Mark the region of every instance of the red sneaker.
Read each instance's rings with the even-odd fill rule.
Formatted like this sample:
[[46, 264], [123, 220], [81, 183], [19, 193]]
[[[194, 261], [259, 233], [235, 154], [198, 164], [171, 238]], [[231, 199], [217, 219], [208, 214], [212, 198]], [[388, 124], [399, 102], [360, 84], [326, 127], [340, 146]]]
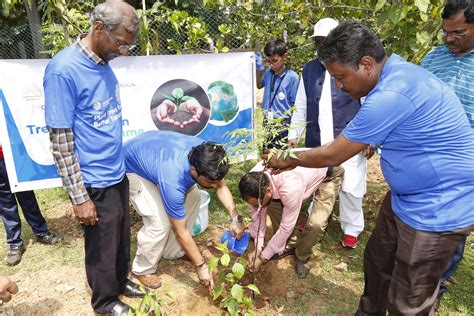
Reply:
[[349, 235], [345, 234], [343, 238], [342, 245], [343, 247], [348, 248], [354, 249], [357, 247], [358, 243], [357, 237], [356, 237]]

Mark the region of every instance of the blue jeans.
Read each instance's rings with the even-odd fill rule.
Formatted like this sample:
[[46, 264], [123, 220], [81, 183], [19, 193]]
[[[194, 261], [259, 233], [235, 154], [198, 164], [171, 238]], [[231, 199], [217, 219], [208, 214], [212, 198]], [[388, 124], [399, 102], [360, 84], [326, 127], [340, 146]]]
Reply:
[[439, 298], [440, 300], [444, 293], [445, 293], [449, 290], [448, 289], [444, 282], [445, 281], [453, 275], [457, 269], [457, 268], [463, 257], [464, 250], [465, 246], [466, 238], [464, 238], [459, 244], [455, 250], [441, 279], [440, 290], [439, 288], [438, 296], [438, 300]]
[[12, 193], [10, 187], [4, 159], [0, 159], [0, 215], [3, 221], [6, 232], [7, 242], [11, 246], [20, 246], [23, 242], [21, 238], [21, 222], [18, 209], [17, 200], [21, 207], [25, 218], [36, 236], [44, 236], [48, 231], [47, 225], [44, 218], [41, 213], [33, 191], [20, 192], [16, 193]]

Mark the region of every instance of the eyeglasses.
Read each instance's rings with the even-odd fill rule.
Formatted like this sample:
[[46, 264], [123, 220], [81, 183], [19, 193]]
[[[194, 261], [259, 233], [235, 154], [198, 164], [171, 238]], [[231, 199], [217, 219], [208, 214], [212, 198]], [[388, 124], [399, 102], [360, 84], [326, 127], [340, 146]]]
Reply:
[[281, 57], [276, 60], [271, 60], [268, 58], [265, 59], [265, 63], [272, 65], [278, 64], [282, 59]]
[[110, 37], [114, 41], [117, 46], [117, 50], [118, 49], [120, 53], [128, 52], [136, 47], [136, 45], [134, 44], [130, 45], [126, 44], [120, 44], [113, 35], [110, 31], [106, 30]]
[[456, 38], [458, 39], [463, 37], [468, 34], [471, 28], [470, 26], [469, 28], [463, 31], [456, 30], [454, 31], [444, 31], [443, 29], [443, 33], [444, 37], [448, 37], [446, 36], [450, 35], [454, 38]]

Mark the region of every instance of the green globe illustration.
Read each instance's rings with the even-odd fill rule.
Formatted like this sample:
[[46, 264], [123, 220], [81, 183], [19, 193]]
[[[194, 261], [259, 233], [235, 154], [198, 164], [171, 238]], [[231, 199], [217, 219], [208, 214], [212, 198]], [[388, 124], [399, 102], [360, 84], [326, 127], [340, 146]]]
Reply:
[[210, 120], [222, 121], [227, 122], [231, 120], [237, 115], [238, 111], [238, 105], [237, 98], [234, 92], [234, 89], [232, 85], [226, 82], [222, 81], [216, 81], [209, 85], [207, 93], [209, 97], [211, 105], [211, 113]]

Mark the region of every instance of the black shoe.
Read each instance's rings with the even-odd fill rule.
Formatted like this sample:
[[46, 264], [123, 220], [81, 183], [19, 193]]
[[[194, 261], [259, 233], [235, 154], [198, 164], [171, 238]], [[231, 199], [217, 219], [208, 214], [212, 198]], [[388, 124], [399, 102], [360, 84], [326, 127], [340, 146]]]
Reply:
[[135, 298], [143, 298], [147, 293], [148, 295], [149, 291], [147, 288], [143, 287], [144, 291], [141, 290], [141, 286], [135, 283], [130, 280], [128, 280], [124, 290], [123, 290], [122, 294], [128, 297]]
[[36, 236], [36, 241], [43, 244], [47, 245], [51, 245], [59, 243], [62, 239], [62, 235], [61, 237], [59, 234], [49, 231], [44, 235], [40, 236]]
[[110, 312], [105, 314], [105, 315], [110, 316], [127, 316], [129, 311], [131, 308], [130, 306], [120, 301], [117, 302], [117, 303]]
[[306, 278], [309, 273], [310, 269], [310, 267], [308, 263], [309, 261], [309, 259], [302, 260], [297, 258], [295, 260], [295, 271], [298, 277], [301, 278]]
[[277, 254], [277, 253], [273, 255], [270, 259], [271, 260], [276, 260], [281, 259], [287, 256], [294, 256], [295, 254], [295, 248], [287, 246], [281, 254]]
[[9, 266], [14, 266], [20, 263], [22, 256], [25, 251], [26, 250], [24, 245], [22, 244], [20, 245], [10, 245], [9, 249], [5, 258], [5, 264]]

